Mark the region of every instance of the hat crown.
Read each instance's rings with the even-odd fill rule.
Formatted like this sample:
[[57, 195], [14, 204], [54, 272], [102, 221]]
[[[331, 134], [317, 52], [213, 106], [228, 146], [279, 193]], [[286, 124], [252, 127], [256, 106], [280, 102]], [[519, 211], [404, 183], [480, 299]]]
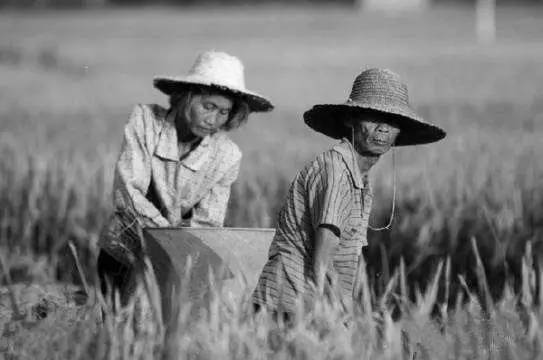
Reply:
[[407, 86], [401, 80], [397, 74], [387, 69], [382, 69], [373, 68], [364, 71], [357, 76], [353, 84], [350, 96], [348, 102], [353, 103], [367, 104], [369, 103], [373, 104], [377, 103], [386, 104], [395, 104], [403, 106], [409, 106], [409, 99]]
[[187, 78], [193, 80], [201, 81], [238, 90], [244, 91], [245, 89], [244, 68], [242, 62], [236, 57], [223, 52], [211, 51], [207, 51], [200, 54], [189, 71]]
[[[364, 71], [357, 76], [353, 84], [350, 96], [346, 103], [340, 104], [319, 104], [304, 113], [304, 120], [312, 129], [334, 138], [340, 138], [346, 136], [350, 136], [344, 122], [346, 116], [352, 117], [357, 111], [363, 113], [369, 110], [376, 111], [394, 116], [394, 123], [400, 128], [400, 132], [395, 142], [395, 146], [400, 146], [431, 143], [442, 139], [447, 134], [440, 128], [427, 122], [410, 107], [409, 102], [407, 85], [402, 82], [397, 74], [387, 69], [380, 69], [373, 68]], [[360, 120], [365, 119], [360, 116]]]
[[153, 80], [154, 86], [162, 92], [168, 95], [179, 93], [189, 90], [193, 87], [200, 87], [209, 88], [227, 93], [237, 98], [243, 99], [248, 104], [250, 111], [254, 112], [269, 111], [273, 109], [273, 104], [267, 99], [257, 93], [247, 90], [245, 85], [244, 70], [242, 62], [236, 57], [225, 53], [212, 50], [203, 52], [199, 54], [186, 76], [155, 76]]

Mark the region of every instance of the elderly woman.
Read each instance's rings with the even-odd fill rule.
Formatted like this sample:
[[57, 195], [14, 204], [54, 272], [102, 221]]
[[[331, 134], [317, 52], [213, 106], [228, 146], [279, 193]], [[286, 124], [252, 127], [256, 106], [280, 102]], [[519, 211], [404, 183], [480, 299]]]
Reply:
[[221, 227], [223, 223], [232, 184], [238, 176], [241, 158], [240, 149], [225, 133], [244, 124], [250, 112], [269, 111], [274, 107], [267, 99], [245, 88], [242, 62], [235, 57], [222, 52], [206, 52], [200, 54], [186, 77], [156, 77], [153, 86], [169, 96], [169, 110], [157, 105], [136, 105], [124, 130], [124, 139], [115, 170], [113, 197], [115, 212], [102, 232], [99, 242], [101, 248], [97, 265], [103, 292], [107, 292], [109, 285], [121, 293], [121, 299], [125, 302], [134, 282], [133, 262], [142, 257], [137, 228], [142, 227], [210, 226]]
[[[315, 130], [336, 139], [342, 139], [340, 143], [318, 156], [301, 170], [293, 180], [285, 202], [279, 214], [276, 234], [270, 246], [268, 260], [264, 267], [253, 295], [253, 301], [257, 310], [264, 308], [287, 319], [296, 311], [298, 300], [310, 306], [317, 294], [336, 294], [341, 302], [347, 305], [352, 302], [354, 285], [362, 247], [367, 245], [367, 233], [372, 197], [368, 176], [369, 171], [385, 153], [395, 146], [422, 144], [438, 141], [446, 135], [443, 130], [422, 120], [409, 105], [407, 88], [396, 74], [388, 70], [371, 69], [363, 72], [355, 79], [349, 99], [345, 103], [317, 105], [304, 114], [305, 123]], [[331, 279], [335, 279], [335, 286], [331, 286]]]

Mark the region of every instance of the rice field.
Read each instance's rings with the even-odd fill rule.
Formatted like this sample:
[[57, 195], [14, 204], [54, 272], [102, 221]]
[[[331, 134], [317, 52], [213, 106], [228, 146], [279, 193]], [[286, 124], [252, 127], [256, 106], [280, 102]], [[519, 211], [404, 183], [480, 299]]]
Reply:
[[[541, 8], [498, 8], [496, 44], [480, 46], [474, 36], [474, 13], [468, 8], [438, 8], [422, 13], [387, 15], [355, 12], [348, 8], [328, 7], [307, 8], [251, 7], [164, 9], [160, 8], [0, 13], [0, 138], [0, 254], [14, 282], [62, 283], [79, 281], [67, 245], [73, 241], [90, 284], [95, 283], [94, 266], [98, 231], [110, 212], [112, 171], [120, 144], [122, 128], [134, 104], [154, 102], [165, 105], [168, 100], [152, 88], [152, 75], [184, 73], [201, 50], [218, 49], [237, 55], [245, 62], [247, 87], [270, 97], [277, 107], [273, 113], [252, 116], [247, 125], [231, 134], [244, 153], [241, 174], [233, 189], [227, 220], [227, 226], [270, 227], [295, 171], [333, 142], [305, 127], [301, 116], [312, 104], [345, 101], [354, 77], [366, 67], [387, 67], [399, 73], [409, 85], [411, 101], [424, 117], [448, 130], [448, 137], [438, 144], [397, 150], [398, 204], [392, 231], [370, 233], [367, 280], [360, 303], [346, 326], [336, 308], [326, 303], [287, 331], [265, 318], [248, 317], [246, 301], [233, 303], [218, 294], [207, 315], [197, 320], [181, 319], [185, 330], [178, 335], [179, 358], [271, 358], [472, 359], [476, 358], [531, 359], [542, 356], [539, 261], [543, 237], [543, 104], [543, 25]], [[135, 331], [130, 316], [109, 316], [102, 326], [95, 307], [71, 306], [69, 312], [46, 308], [51, 315], [42, 320], [14, 319], [0, 323], [0, 353], [10, 358], [151, 358], [162, 354], [163, 329], [153, 319]], [[385, 156], [372, 174], [375, 197], [371, 224], [383, 224], [389, 217], [392, 189], [391, 157]], [[151, 289], [142, 298], [157, 296]]]

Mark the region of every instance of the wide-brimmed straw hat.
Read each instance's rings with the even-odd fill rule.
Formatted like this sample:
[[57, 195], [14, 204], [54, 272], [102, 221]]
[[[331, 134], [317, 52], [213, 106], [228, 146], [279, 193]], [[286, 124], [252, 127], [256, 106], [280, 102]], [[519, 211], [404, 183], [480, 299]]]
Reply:
[[184, 91], [196, 87], [207, 87], [239, 97], [246, 101], [251, 112], [263, 112], [272, 110], [273, 106], [271, 102], [261, 95], [246, 89], [244, 75], [244, 68], [242, 62], [236, 57], [223, 52], [211, 51], [207, 51], [200, 54], [186, 76], [158, 76], [154, 77], [154, 86], [165, 94], [170, 95]]
[[370, 110], [390, 114], [389, 119], [401, 129], [394, 145], [399, 146], [423, 144], [437, 141], [445, 137], [445, 131], [438, 127], [423, 120], [411, 107], [409, 103], [407, 86], [401, 81], [398, 75], [388, 69], [370, 69], [362, 72], [355, 79], [349, 99], [343, 104], [319, 104], [304, 113], [304, 120], [306, 124], [315, 130], [333, 138], [342, 138], [350, 134], [344, 123], [345, 116], [352, 116], [359, 112], [364, 112]]

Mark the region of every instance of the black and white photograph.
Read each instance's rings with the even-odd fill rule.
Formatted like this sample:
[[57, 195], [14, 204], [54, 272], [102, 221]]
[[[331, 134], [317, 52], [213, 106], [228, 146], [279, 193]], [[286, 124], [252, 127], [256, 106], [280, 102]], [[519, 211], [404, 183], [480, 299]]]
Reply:
[[47, 359], [199, 359], [462, 360], [543, 359], [543, 0], [0, 0], [0, 360]]

